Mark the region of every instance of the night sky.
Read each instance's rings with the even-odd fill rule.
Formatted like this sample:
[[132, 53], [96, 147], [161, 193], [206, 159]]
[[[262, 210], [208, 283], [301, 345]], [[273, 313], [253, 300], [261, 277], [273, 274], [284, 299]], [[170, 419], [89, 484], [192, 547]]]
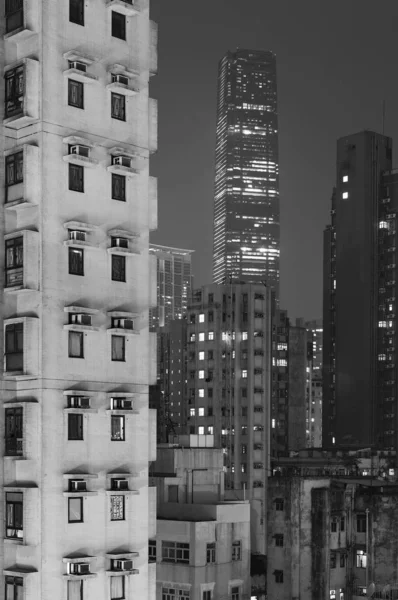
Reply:
[[329, 222], [330, 198], [335, 175], [335, 143], [337, 138], [364, 129], [382, 130], [382, 101], [386, 101], [385, 133], [398, 141], [398, 5], [396, 0], [271, 0], [151, 0], [151, 18], [159, 24], [159, 74], [151, 80], [150, 94], [159, 100], [159, 152], [152, 160], [151, 172], [159, 177], [159, 227], [151, 242], [195, 250], [193, 266], [196, 287], [212, 281], [212, 231], [217, 69], [219, 60], [228, 49], [247, 48], [273, 50], [277, 57], [278, 81], [281, 219], [281, 307], [287, 308], [292, 317], [318, 318], [322, 313], [322, 238], [324, 226]]

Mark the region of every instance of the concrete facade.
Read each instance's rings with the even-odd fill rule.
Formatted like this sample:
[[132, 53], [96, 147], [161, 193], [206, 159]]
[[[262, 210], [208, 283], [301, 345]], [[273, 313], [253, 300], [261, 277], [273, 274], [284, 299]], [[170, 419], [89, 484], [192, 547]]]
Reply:
[[153, 579], [148, 566], [149, 508], [148, 461], [155, 458], [155, 414], [148, 409], [148, 386], [156, 379], [156, 341], [148, 326], [148, 307], [154, 304], [150, 291], [149, 231], [157, 226], [156, 180], [149, 177], [149, 155], [157, 149], [157, 106], [148, 95], [149, 76], [157, 71], [156, 25], [149, 20], [149, 0], [94, 2], [23, 1], [9, 3], [2, 26], [7, 102], [1, 105], [3, 125], [2, 148], [7, 170], [1, 169], [3, 201], [1, 233], [6, 249], [0, 253], [5, 278], [2, 282], [2, 337], [5, 359], [2, 381], [3, 415], [0, 421], [3, 454], [1, 519], [5, 524], [0, 554], [1, 571], [8, 598], [22, 585], [25, 600], [129, 598], [150, 598]]
[[322, 320], [318, 319], [306, 323], [308, 352], [307, 353], [306, 400], [306, 446], [320, 448], [322, 445], [322, 401], [323, 397], [322, 388], [322, 357], [323, 333]]

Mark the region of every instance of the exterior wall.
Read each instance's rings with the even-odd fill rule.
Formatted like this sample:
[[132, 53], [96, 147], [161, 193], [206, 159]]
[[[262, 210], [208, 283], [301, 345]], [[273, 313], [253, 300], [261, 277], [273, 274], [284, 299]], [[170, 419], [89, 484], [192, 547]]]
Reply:
[[307, 333], [305, 327], [295, 326], [291, 326], [289, 333], [289, 389], [288, 412], [288, 451], [297, 450], [305, 446], [305, 416], [306, 408], [305, 404], [306, 392], [307, 343]]
[[[111, 36], [111, 10], [121, 3], [85, 3], [85, 27], [69, 22], [69, 4], [40, 0], [25, 4], [27, 28], [4, 41], [4, 67], [22, 63], [27, 56], [25, 117], [2, 121], [6, 155], [24, 146], [25, 181], [4, 211], [2, 236], [26, 230], [26, 255], [23, 286], [3, 290], [2, 315], [3, 325], [22, 318], [24, 325], [24, 367], [22, 373], [4, 373], [1, 381], [4, 406], [18, 406], [24, 409], [23, 455], [4, 458], [3, 491], [22, 490], [24, 501], [24, 540], [6, 540], [2, 546], [1, 572], [22, 573], [27, 600], [47, 600], [66, 597], [67, 558], [90, 557], [91, 571], [96, 576], [84, 580], [84, 598], [109, 598], [109, 576], [111, 552], [140, 553], [133, 558], [137, 573], [126, 576], [127, 595], [148, 598], [148, 460], [154, 457], [154, 448], [149, 445], [148, 385], [155, 382], [153, 343], [148, 324], [149, 292], [148, 240], [150, 224], [148, 205], [150, 138], [156, 139], [156, 118], [148, 125], [148, 85], [151, 42], [148, 0], [140, 0], [136, 14], [127, 16], [127, 43]], [[115, 63], [137, 73], [138, 93], [126, 98], [126, 123], [111, 118], [109, 87]], [[68, 146], [71, 136], [79, 136], [90, 149], [91, 165], [84, 168], [84, 194], [68, 190]], [[76, 50], [89, 61], [84, 87], [84, 110], [68, 106], [68, 78], [66, 53]], [[125, 203], [112, 200], [110, 167], [115, 145], [135, 157], [136, 174], [127, 176]], [[84, 334], [84, 359], [68, 358], [68, 312], [78, 312], [71, 307], [80, 307], [92, 315], [92, 326], [75, 327]], [[125, 337], [126, 361], [111, 361], [111, 311], [134, 315], [135, 334], [117, 331]], [[89, 396], [91, 409], [83, 411], [83, 440], [68, 441], [67, 395]], [[84, 276], [70, 275], [68, 269], [68, 228], [88, 231], [84, 251]], [[132, 397], [134, 410], [125, 411], [125, 442], [111, 442], [110, 396]], [[68, 478], [85, 477], [89, 493], [83, 495], [84, 523], [68, 523]], [[130, 252], [126, 254], [126, 282], [111, 281], [111, 232], [129, 239]], [[125, 499], [125, 521], [110, 521], [111, 474], [126, 473], [130, 490], [122, 493]]]
[[323, 336], [322, 319], [306, 322], [308, 351], [307, 356], [308, 361], [307, 366], [306, 395], [306, 443], [308, 447], [313, 447], [320, 448], [322, 444], [322, 358]]

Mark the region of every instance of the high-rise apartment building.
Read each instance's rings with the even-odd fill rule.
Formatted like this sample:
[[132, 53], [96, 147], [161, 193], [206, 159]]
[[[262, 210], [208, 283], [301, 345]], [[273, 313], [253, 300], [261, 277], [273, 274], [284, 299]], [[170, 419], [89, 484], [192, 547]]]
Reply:
[[3, 163], [1, 174], [2, 205], [1, 234], [3, 243], [1, 316], [4, 365], [2, 376], [2, 461], [0, 514], [3, 525], [0, 557], [2, 585], [7, 600], [21, 598], [28, 600], [153, 598], [155, 580], [148, 567], [148, 546], [150, 511], [155, 508], [148, 485], [148, 460], [155, 460], [154, 416], [148, 409], [148, 386], [155, 381], [155, 336], [148, 331], [148, 309], [155, 303], [150, 294], [149, 231], [157, 227], [156, 180], [149, 177], [149, 159], [157, 144], [157, 106], [148, 95], [148, 77], [156, 72], [156, 25], [149, 20], [149, 0], [66, 0], [6, 1], [2, 23], [4, 86], [1, 106]]
[[219, 63], [218, 86], [215, 181], [213, 260], [213, 282], [222, 283], [228, 280], [258, 283], [266, 281], [276, 292], [277, 298], [279, 287], [280, 220], [279, 201], [278, 117], [277, 109], [276, 58], [272, 52], [240, 49], [225, 55]]
[[306, 384], [306, 441], [308, 447], [322, 447], [322, 356], [323, 332], [322, 319], [318, 319], [306, 322], [307, 334], [307, 344], [308, 348], [307, 357], [308, 361], [307, 365]]
[[397, 372], [396, 351], [397, 347], [396, 308], [398, 249], [396, 237], [396, 220], [398, 205], [398, 173], [392, 170], [392, 139], [369, 131], [338, 139], [337, 148], [337, 178], [332, 200], [331, 225], [326, 229], [324, 248], [324, 269], [323, 424], [323, 446], [370, 447], [395, 450], [398, 444], [398, 429], [396, 424], [397, 402]]
[[191, 256], [193, 251], [189, 250], [156, 245], [150, 243], [150, 253], [156, 258], [157, 268], [157, 306], [150, 310], [150, 324], [151, 330], [156, 330], [167, 325], [172, 319], [180, 319], [185, 315], [192, 288], [192, 275]]

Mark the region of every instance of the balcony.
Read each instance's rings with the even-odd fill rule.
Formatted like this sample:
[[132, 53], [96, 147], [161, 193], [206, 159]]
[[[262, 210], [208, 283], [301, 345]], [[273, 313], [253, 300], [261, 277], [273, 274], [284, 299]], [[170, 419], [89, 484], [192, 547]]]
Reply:
[[5, 118], [3, 122], [4, 126], [13, 129], [19, 129], [25, 127], [38, 120], [39, 116], [39, 97], [40, 93], [39, 86], [39, 62], [33, 59], [25, 58], [15, 66], [8, 68], [5, 72], [5, 79], [6, 89], [4, 114]]
[[106, 5], [109, 9], [120, 13], [126, 16], [134, 16], [140, 12], [140, 8], [138, 4], [137, 0], [107, 0]]
[[6, 277], [5, 286], [8, 288], [18, 286], [23, 286], [23, 267], [18, 267], [20, 268], [10, 269], [6, 270]]
[[22, 456], [23, 454], [23, 438], [11, 437], [7, 437], [9, 438], [5, 438], [5, 452], [6, 456]]

